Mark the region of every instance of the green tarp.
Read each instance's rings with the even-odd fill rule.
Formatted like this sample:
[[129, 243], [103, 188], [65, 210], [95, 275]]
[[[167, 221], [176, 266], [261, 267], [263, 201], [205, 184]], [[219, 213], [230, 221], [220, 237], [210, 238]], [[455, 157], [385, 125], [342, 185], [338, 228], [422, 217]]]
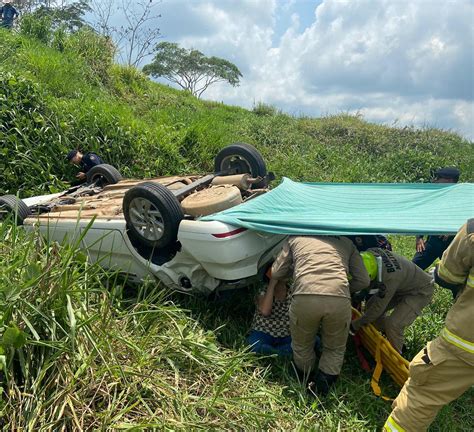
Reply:
[[289, 235], [328, 235], [393, 233], [406, 234], [454, 234], [469, 218], [474, 217], [474, 184], [362, 184], [340, 183], [300, 183], [284, 178], [282, 183], [276, 188], [265, 194], [233, 208], [202, 218], [202, 220], [215, 220], [254, 230]]

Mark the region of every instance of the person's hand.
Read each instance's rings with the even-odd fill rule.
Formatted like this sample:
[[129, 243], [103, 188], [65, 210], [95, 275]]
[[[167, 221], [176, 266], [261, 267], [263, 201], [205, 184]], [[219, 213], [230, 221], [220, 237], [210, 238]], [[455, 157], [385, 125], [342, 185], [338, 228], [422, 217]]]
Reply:
[[416, 252], [420, 253], [424, 251], [425, 251], [425, 242], [423, 238], [417, 238], [416, 241]]
[[76, 175], [76, 179], [77, 178], [80, 180], [82, 180], [86, 178], [86, 174], [84, 172], [80, 172]]
[[272, 310], [274, 298], [275, 288], [279, 281], [277, 279], [271, 278], [268, 285], [267, 289], [264, 295], [258, 298], [257, 302], [258, 310], [262, 316], [270, 316]]
[[350, 323], [349, 331], [349, 335], [353, 336], [357, 333], [357, 329], [356, 331], [353, 325], [353, 322]]

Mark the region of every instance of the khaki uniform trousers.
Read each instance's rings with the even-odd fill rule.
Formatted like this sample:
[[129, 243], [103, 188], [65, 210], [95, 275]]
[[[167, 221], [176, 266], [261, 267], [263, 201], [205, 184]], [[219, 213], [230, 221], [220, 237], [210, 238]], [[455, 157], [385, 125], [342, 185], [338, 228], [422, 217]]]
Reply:
[[438, 338], [428, 344], [428, 347], [417, 354], [410, 364], [410, 376], [393, 404], [393, 410], [384, 427], [384, 431], [409, 432], [418, 432], [425, 431], [434, 420], [439, 410], [445, 405], [458, 398], [474, 384], [474, 366], [468, 364], [457, 357], [448, 349], [449, 343], [440, 338]]
[[384, 332], [387, 338], [397, 351], [401, 353], [405, 341], [404, 334], [405, 329], [413, 323], [416, 318], [420, 315], [423, 308], [430, 303], [431, 297], [423, 293], [419, 295], [400, 296], [393, 299], [388, 306], [387, 310], [394, 309], [390, 315], [384, 315], [377, 319], [374, 324], [380, 331]]
[[339, 375], [342, 367], [351, 318], [351, 306], [349, 298], [323, 295], [303, 294], [294, 296], [291, 303], [289, 312], [290, 318], [290, 331], [292, 339], [293, 359], [298, 368], [307, 374], [313, 369], [316, 359], [314, 348], [314, 342], [321, 326], [322, 354], [319, 363], [319, 369], [326, 374]]

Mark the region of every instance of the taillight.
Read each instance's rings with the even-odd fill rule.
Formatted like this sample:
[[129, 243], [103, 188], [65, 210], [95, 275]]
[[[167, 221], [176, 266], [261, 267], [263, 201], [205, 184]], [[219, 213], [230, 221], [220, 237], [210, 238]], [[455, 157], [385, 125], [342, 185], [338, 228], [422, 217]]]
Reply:
[[211, 235], [217, 238], [225, 238], [233, 236], [238, 234], [248, 229], [242, 227], [228, 232], [216, 234], [213, 234]]

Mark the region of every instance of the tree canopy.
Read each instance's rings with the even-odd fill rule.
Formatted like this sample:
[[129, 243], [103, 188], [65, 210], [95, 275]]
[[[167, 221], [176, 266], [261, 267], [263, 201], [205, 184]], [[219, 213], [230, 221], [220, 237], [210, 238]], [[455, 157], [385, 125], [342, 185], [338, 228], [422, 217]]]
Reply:
[[227, 60], [213, 56], [208, 57], [198, 50], [179, 47], [178, 43], [164, 42], [157, 44], [154, 50], [155, 56], [152, 62], [144, 67], [143, 72], [156, 78], [162, 77], [178, 85], [183, 89], [189, 91], [199, 98], [208, 87], [213, 84], [219, 82], [227, 82], [234, 87], [239, 85], [240, 78], [242, 75], [237, 66]]
[[63, 26], [72, 33], [87, 25], [83, 15], [91, 11], [89, 4], [89, 0], [76, 0], [67, 2], [63, 0], [24, 0], [18, 2], [19, 7], [29, 16], [42, 20], [47, 20], [50, 24], [52, 28], [57, 28]]

